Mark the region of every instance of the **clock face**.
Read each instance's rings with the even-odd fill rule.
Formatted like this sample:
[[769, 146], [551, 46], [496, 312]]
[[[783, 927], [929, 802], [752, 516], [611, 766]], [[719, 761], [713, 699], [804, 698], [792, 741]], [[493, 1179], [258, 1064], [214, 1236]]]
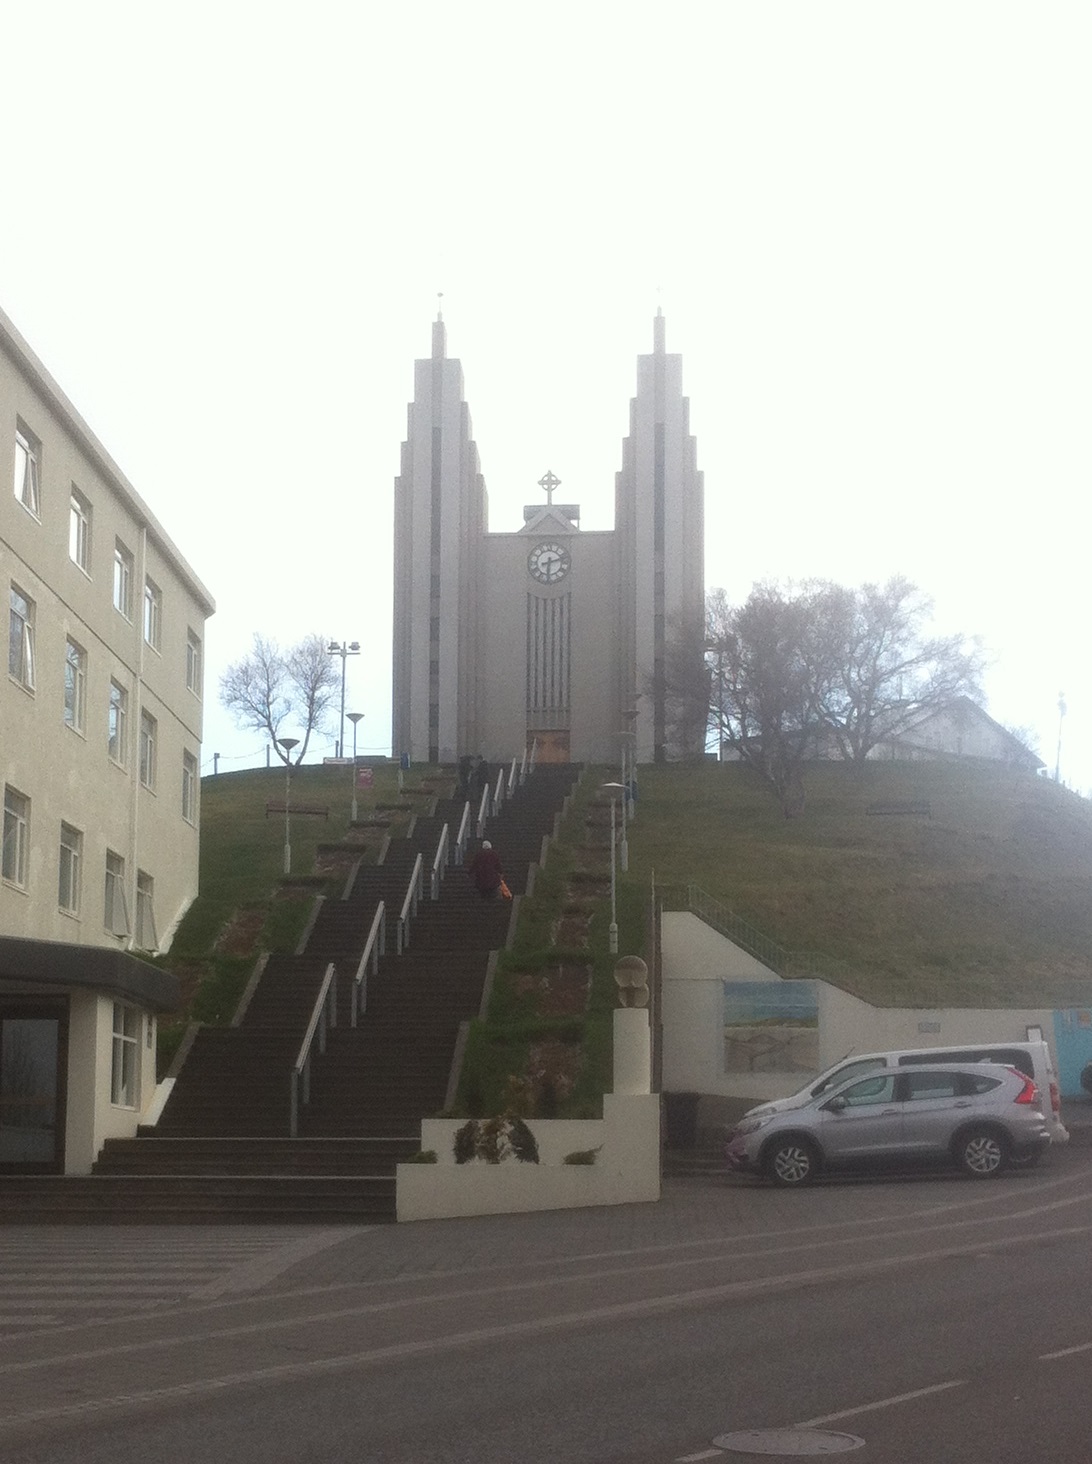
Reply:
[[546, 542], [536, 546], [531, 552], [528, 559], [529, 572], [535, 579], [545, 584], [557, 583], [568, 573], [571, 563], [569, 552], [563, 545], [555, 542]]

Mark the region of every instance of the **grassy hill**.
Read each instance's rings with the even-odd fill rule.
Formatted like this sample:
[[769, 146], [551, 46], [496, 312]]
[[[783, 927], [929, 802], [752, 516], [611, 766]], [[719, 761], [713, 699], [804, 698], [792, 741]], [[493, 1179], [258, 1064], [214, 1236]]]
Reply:
[[[815, 952], [832, 961], [840, 986], [879, 1005], [1092, 1005], [1092, 804], [1043, 779], [970, 764], [819, 764], [808, 770], [805, 814], [789, 822], [753, 772], [739, 764], [642, 769], [637, 819], [629, 831], [630, 872], [619, 876], [619, 906], [631, 951], [639, 939], [639, 906], [655, 879], [657, 886], [697, 885], [787, 952]], [[219, 775], [202, 783], [201, 893], [164, 961], [183, 976], [188, 1015], [213, 1022], [229, 1020], [258, 948], [292, 949], [316, 888], [324, 885], [322, 844], [340, 841], [348, 831], [351, 795], [347, 769], [313, 766], [293, 772], [293, 802], [326, 805], [329, 819], [295, 816], [292, 822], [293, 881], [282, 884], [284, 818], [265, 816], [266, 801], [284, 798], [283, 768]], [[359, 794], [359, 816], [392, 819], [392, 835], [406, 822], [410, 797], [399, 799], [396, 769], [376, 768], [374, 789]], [[542, 917], [529, 906], [521, 946], [548, 946]], [[603, 954], [609, 914], [605, 903], [590, 932], [591, 947]], [[586, 806], [600, 781], [617, 773], [588, 769], [579, 802]], [[374, 858], [385, 829], [361, 830], [367, 858]], [[581, 814], [570, 819], [566, 835], [577, 845], [586, 835]], [[415, 768], [407, 781], [420, 788], [437, 771]], [[562, 877], [579, 850], [561, 850], [557, 856]], [[166, 1059], [184, 1023], [164, 1030]]]
[[[642, 770], [637, 820], [631, 833], [629, 879], [693, 883], [728, 903], [737, 914], [789, 950], [818, 951], [845, 963], [840, 985], [879, 1005], [1089, 1005], [1092, 1001], [1092, 804], [1042, 778], [974, 764], [909, 763], [852, 765], [823, 762], [806, 772], [807, 803], [802, 818], [789, 821], [752, 771], [738, 763]], [[870, 807], [928, 805], [928, 813], [870, 811]]]

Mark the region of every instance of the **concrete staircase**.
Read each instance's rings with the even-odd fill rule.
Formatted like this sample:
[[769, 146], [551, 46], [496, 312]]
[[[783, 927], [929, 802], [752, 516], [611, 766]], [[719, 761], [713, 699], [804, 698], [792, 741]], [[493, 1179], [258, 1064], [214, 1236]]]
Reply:
[[[420, 1121], [445, 1107], [460, 1024], [481, 1010], [491, 952], [505, 945], [513, 916], [512, 903], [480, 900], [463, 869], [448, 865], [437, 900], [430, 899], [426, 881], [444, 822], [455, 834], [464, 805], [442, 799], [414, 819], [407, 837], [392, 839], [382, 865], [357, 867], [345, 898], [324, 900], [301, 955], [271, 957], [241, 1016], [232, 1028], [201, 1028], [156, 1126], [133, 1139], [107, 1141], [90, 1177], [7, 1178], [0, 1187], [0, 1221], [155, 1222], [289, 1221], [371, 1223], [395, 1219], [395, 1164], [418, 1150]], [[490, 820], [486, 833], [501, 857], [510, 889], [520, 895], [580, 771], [568, 765], [538, 768]], [[336, 969], [336, 1023], [327, 1033], [326, 1052], [313, 1051], [309, 1102], [299, 1109], [298, 1137], [290, 1139], [291, 1073], [329, 963]], [[388, 950], [368, 979], [366, 1009], [351, 1026], [351, 983], [380, 899], [387, 907]], [[424, 855], [426, 886], [403, 954], [396, 953], [395, 926], [417, 854]]]

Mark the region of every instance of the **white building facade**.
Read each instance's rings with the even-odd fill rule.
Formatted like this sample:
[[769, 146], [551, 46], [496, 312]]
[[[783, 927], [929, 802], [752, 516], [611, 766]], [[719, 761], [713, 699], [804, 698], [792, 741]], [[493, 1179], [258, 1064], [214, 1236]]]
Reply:
[[443, 319], [433, 325], [432, 356], [416, 363], [414, 394], [395, 497], [393, 750], [416, 761], [449, 762], [476, 752], [501, 761], [535, 744], [539, 760], [611, 762], [618, 757], [621, 739], [643, 764], [701, 752], [701, 746], [684, 746], [671, 718], [665, 666], [673, 635], [700, 633], [704, 621], [703, 490], [682, 382], [681, 357], [666, 351], [664, 318], [656, 315], [651, 354], [638, 357], [638, 382], [615, 488], [615, 529], [582, 532], [579, 505], [553, 501], [561, 481], [548, 471], [539, 482], [546, 501], [525, 508], [523, 525], [511, 533], [489, 533], [487, 493], [465, 398], [461, 362], [447, 357]]
[[[0, 313], [0, 461], [9, 463], [0, 499], [0, 589], [7, 603], [8, 674], [0, 680], [0, 773], [3, 785], [3, 845], [0, 872], [0, 1170], [10, 1164], [85, 1169], [105, 1132], [132, 1128], [154, 1085], [154, 1013], [171, 1003], [171, 980], [131, 954], [163, 950], [197, 891], [204, 627], [214, 603], [171, 540], [6, 316]], [[28, 1089], [30, 1066], [41, 1076], [55, 1069], [54, 1134], [33, 1131], [34, 1104], [49, 1107], [42, 1091]], [[80, 970], [97, 972], [106, 985], [89, 987]], [[78, 950], [100, 952], [80, 964]]]

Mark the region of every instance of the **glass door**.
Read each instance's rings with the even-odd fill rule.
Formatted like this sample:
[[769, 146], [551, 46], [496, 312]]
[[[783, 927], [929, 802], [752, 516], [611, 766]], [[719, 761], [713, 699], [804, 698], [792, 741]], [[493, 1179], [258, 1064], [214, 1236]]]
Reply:
[[9, 1001], [0, 1001], [0, 1170], [34, 1172], [63, 1171], [64, 1152], [63, 1134], [66, 1061], [67, 1012], [56, 1006]]

